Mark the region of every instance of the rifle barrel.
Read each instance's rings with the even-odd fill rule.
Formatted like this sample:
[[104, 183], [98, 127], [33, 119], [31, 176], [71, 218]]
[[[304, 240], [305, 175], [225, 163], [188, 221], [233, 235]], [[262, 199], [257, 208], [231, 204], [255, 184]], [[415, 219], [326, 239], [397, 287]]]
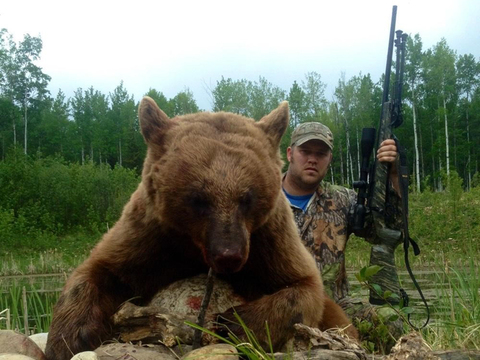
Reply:
[[[397, 7], [398, 6], [394, 5], [392, 11], [392, 16], [390, 32], [389, 39], [389, 43], [387, 55], [387, 61], [385, 73], [385, 82], [384, 87], [382, 107], [383, 107], [383, 103], [388, 102], [389, 96], [389, 89], [391, 69], [392, 58], [394, 41], [395, 30], [396, 20]], [[383, 110], [382, 113], [383, 115]]]

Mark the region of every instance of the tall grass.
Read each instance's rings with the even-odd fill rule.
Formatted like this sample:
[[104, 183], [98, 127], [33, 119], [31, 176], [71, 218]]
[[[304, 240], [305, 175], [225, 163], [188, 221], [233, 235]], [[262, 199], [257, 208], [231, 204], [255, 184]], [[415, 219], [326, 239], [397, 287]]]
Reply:
[[425, 338], [427, 342], [431, 343], [434, 348], [446, 349], [450, 348], [471, 349], [480, 350], [480, 297], [479, 293], [480, 285], [480, 272], [472, 259], [468, 266], [458, 269], [447, 267], [442, 271], [437, 273], [438, 283], [443, 283], [447, 286], [435, 286], [437, 298], [433, 312], [436, 315], [431, 323], [423, 332]]
[[82, 249], [78, 249], [78, 253], [62, 252], [57, 249], [52, 249], [20, 255], [12, 252], [6, 252], [0, 256], [0, 276], [24, 275], [47, 274], [69, 273], [79, 265], [87, 257], [90, 250], [90, 246], [86, 246]]
[[0, 293], [0, 310], [8, 309], [10, 314], [9, 319], [5, 316], [0, 317], [0, 329], [12, 329], [29, 335], [35, 333], [48, 332], [52, 320], [53, 308], [58, 299], [59, 295], [59, 291], [39, 289], [35, 286], [26, 285], [22, 286], [12, 284], [7, 291]]

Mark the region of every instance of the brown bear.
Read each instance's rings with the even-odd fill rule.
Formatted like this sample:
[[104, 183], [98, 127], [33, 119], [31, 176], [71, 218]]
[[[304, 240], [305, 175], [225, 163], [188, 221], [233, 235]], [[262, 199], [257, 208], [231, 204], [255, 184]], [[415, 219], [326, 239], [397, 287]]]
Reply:
[[[267, 322], [274, 349], [278, 350], [293, 335], [293, 324], [300, 322], [310, 326], [323, 328], [344, 327], [350, 324], [342, 309], [324, 295], [321, 277], [312, 257], [300, 241], [290, 208], [281, 190], [281, 161], [279, 143], [289, 121], [289, 110], [286, 102], [257, 122], [239, 115], [224, 112], [192, 114], [169, 119], [151, 98], [145, 97], [139, 105], [139, 117], [142, 133], [148, 146], [141, 182], [124, 209], [120, 219], [95, 247], [89, 258], [71, 274], [55, 307], [45, 354], [49, 360], [67, 360], [75, 353], [94, 349], [111, 336], [112, 316], [124, 301], [134, 298], [146, 302], [161, 288], [175, 281], [206, 272], [211, 267], [217, 275], [231, 283], [237, 293], [247, 299], [247, 303], [234, 309], [263, 345], [268, 338], [264, 327]], [[234, 320], [233, 308], [220, 315], [222, 319]], [[231, 331], [242, 336], [242, 327], [229, 324]], [[356, 337], [356, 331], [351, 324], [346, 332]]]

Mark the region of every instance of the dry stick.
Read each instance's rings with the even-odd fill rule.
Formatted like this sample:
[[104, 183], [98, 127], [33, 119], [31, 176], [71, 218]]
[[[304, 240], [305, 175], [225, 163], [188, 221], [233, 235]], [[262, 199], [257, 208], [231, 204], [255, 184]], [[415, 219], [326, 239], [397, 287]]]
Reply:
[[[213, 290], [214, 280], [215, 276], [212, 268], [210, 268], [207, 277], [206, 287], [205, 294], [202, 301], [199, 313], [197, 320], [197, 324], [199, 327], [203, 327], [206, 313], [211, 297]], [[198, 349], [201, 345], [201, 341], [202, 329], [196, 328], [194, 332], [194, 336], [192, 345], [192, 349]]]

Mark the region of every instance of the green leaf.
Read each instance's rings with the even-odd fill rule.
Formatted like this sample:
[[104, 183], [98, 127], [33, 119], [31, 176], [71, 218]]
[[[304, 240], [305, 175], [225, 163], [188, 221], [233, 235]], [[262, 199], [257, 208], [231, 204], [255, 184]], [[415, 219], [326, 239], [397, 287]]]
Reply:
[[414, 308], [409, 307], [405, 307], [399, 310], [401, 311], [401, 312], [406, 315], [411, 314], [415, 311]]
[[373, 265], [368, 267], [367, 267], [365, 271], [365, 276], [368, 280], [369, 279], [380, 271], [383, 267], [377, 265]]
[[381, 295], [382, 294], [382, 290], [380, 286], [377, 284], [370, 284], [370, 285], [378, 295]]

